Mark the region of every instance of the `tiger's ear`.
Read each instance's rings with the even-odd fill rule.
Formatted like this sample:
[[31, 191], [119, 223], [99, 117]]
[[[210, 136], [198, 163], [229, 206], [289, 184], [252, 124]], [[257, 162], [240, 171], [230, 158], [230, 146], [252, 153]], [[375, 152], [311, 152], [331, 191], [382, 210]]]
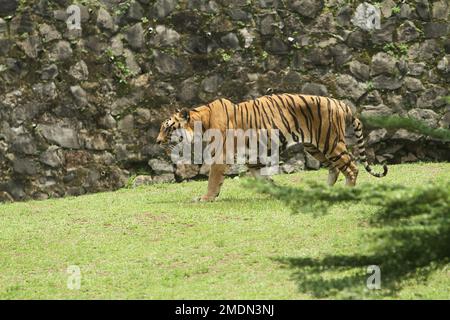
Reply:
[[184, 108], [183, 109], [179, 111], [180, 115], [184, 120], [189, 121], [190, 115], [190, 113], [188, 109]]

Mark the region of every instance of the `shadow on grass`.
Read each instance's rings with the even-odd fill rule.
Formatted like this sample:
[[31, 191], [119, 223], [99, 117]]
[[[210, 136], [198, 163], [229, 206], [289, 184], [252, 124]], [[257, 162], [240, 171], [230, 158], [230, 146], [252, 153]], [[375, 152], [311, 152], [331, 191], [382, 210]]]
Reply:
[[328, 188], [316, 183], [311, 183], [301, 188], [260, 184], [254, 184], [255, 188], [260, 191], [282, 201], [296, 212], [301, 208], [303, 212], [326, 214], [330, 213], [330, 206], [337, 203], [358, 204], [362, 203], [371, 205], [375, 212], [368, 213], [370, 229], [366, 229], [358, 251], [363, 254], [330, 255], [321, 259], [301, 258], [282, 258], [276, 260], [285, 266], [292, 269], [300, 290], [321, 298], [337, 296], [355, 297], [374, 296], [366, 287], [366, 282], [370, 274], [366, 273], [368, 266], [377, 265], [381, 272], [381, 294], [394, 295], [408, 279], [425, 280], [432, 271], [441, 268], [450, 262], [450, 182], [438, 181], [430, 184], [414, 187], [399, 186], [391, 185], [363, 186], [352, 188]]
[[[278, 258], [274, 260], [293, 271], [293, 278], [298, 284], [299, 290], [319, 298], [346, 297], [362, 298], [373, 296], [373, 291], [367, 289], [366, 284], [368, 277], [374, 272], [367, 272], [367, 268], [372, 265], [380, 267], [382, 295], [395, 295], [397, 291], [401, 289], [406, 280], [413, 278], [418, 281], [426, 281], [431, 272], [444, 268], [449, 262], [450, 229], [447, 228], [437, 232], [427, 230], [418, 235], [416, 231], [409, 231], [402, 230], [388, 231], [388, 235], [379, 234], [378, 237], [388, 237], [393, 244], [387, 248], [380, 244], [379, 250], [368, 254], [330, 255], [321, 259], [303, 258]], [[424, 248], [423, 243], [434, 244]], [[405, 243], [405, 239], [410, 239], [410, 243]]]

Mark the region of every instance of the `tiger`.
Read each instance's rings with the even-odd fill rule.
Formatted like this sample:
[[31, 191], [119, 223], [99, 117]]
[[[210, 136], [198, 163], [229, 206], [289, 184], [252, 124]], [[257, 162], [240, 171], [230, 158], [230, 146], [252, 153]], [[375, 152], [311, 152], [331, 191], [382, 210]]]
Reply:
[[[285, 93], [281, 94], [272, 94], [249, 100], [236, 104], [225, 98], [218, 99], [204, 105], [190, 109], [186, 108], [179, 110], [168, 119], [162, 122], [156, 141], [158, 144], [167, 143], [174, 130], [183, 128], [192, 137], [195, 122], [200, 120], [203, 130], [214, 128], [223, 132], [227, 129], [255, 129], [278, 130], [281, 151], [294, 144], [301, 143], [306, 151], [328, 169], [328, 185], [333, 186], [336, 182], [340, 173], [344, 174], [346, 186], [355, 186], [358, 173], [355, 157], [350, 153], [345, 138], [346, 126], [352, 125], [357, 142], [356, 147], [358, 151], [359, 159], [368, 173], [376, 177], [383, 177], [387, 175], [388, 167], [384, 164], [382, 173], [374, 172], [368, 162], [362, 132], [362, 123], [352, 112], [351, 108], [345, 103], [339, 100], [322, 96]], [[207, 193], [200, 197], [199, 201], [213, 201], [218, 197], [228, 165], [224, 164], [212, 164], [210, 170], [208, 181]], [[248, 165], [250, 171], [253, 176], [258, 177], [258, 165]]]

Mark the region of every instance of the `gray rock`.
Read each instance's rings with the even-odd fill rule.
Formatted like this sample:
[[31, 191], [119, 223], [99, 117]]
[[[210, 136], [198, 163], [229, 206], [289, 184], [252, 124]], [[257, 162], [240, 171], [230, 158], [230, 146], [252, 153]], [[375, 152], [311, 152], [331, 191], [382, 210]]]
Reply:
[[90, 8], [84, 5], [77, 3], [79, 4], [75, 4], [80, 8], [80, 14], [81, 22], [84, 23], [88, 22], [90, 18]]
[[75, 99], [76, 103], [79, 107], [84, 107], [88, 105], [87, 95], [84, 89], [77, 85], [78, 86], [72, 86], [70, 87], [70, 91], [72, 95]]
[[26, 55], [30, 58], [34, 59], [38, 57], [42, 49], [40, 38], [37, 36], [26, 36], [28, 37], [24, 40], [17, 43], [18, 47], [23, 50]]
[[39, 25], [39, 32], [42, 38], [42, 40], [45, 44], [46, 43], [56, 40], [60, 40], [62, 37], [60, 33], [54, 27], [49, 25], [45, 23]]
[[442, 128], [446, 129], [450, 129], [450, 110], [448, 110], [444, 115], [439, 122], [439, 126]]
[[[283, 76], [282, 81], [282, 86], [287, 90], [299, 90], [297, 89], [302, 80], [302, 78], [300, 73], [290, 70], [292, 71], [289, 71]], [[249, 74], [250, 78], [255, 78], [250, 81], [257, 81], [259, 76], [254, 74]]]
[[381, 13], [379, 9], [370, 3], [366, 2], [359, 4], [355, 11], [355, 13], [351, 22], [356, 26], [363, 30], [368, 31], [380, 29]]
[[428, 109], [413, 109], [409, 111], [408, 112], [408, 116], [424, 122], [429, 126], [433, 128], [435, 128], [438, 126], [439, 116], [437, 113], [432, 110]]
[[174, 0], [157, 0], [154, 5], [153, 8], [154, 12], [155, 12], [157, 17], [159, 18], [163, 18], [167, 16], [174, 10], [176, 6], [178, 1]]
[[422, 20], [429, 21], [430, 19], [430, 12], [429, 1], [427, 0], [417, 0], [415, 5], [417, 14]]
[[94, 35], [86, 38], [84, 41], [85, 46], [90, 50], [92, 54], [96, 55], [100, 55], [104, 54], [104, 53], [107, 48], [107, 44], [100, 35]]
[[373, 87], [376, 89], [395, 90], [400, 88], [403, 84], [403, 80], [395, 77], [391, 77], [383, 75], [379, 75], [373, 79]]
[[213, 47], [215, 49], [218, 47], [216, 43], [210, 43], [205, 37], [197, 36], [191, 36], [189, 37], [188, 37], [184, 45], [185, 50], [190, 53], [197, 54], [205, 54], [211, 51]]
[[58, 168], [62, 166], [64, 161], [63, 160], [63, 155], [59, 147], [55, 146], [50, 146], [49, 148], [40, 155], [39, 160], [40, 162], [53, 168]]
[[1, 18], [0, 19], [0, 34], [3, 34], [7, 32], [7, 24], [5, 20]]
[[398, 39], [399, 41], [404, 42], [408, 42], [416, 40], [420, 35], [418, 30], [414, 23], [410, 21], [406, 21], [397, 29]]
[[137, 63], [134, 55], [133, 52], [127, 49], [124, 50], [125, 64], [126, 62], [127, 67], [133, 76], [140, 74], [142, 70], [138, 63]]
[[281, 167], [281, 169], [284, 173], [288, 173], [288, 174], [301, 171], [305, 169], [306, 165], [306, 157], [304, 153], [305, 152], [300, 152], [298, 153], [297, 153], [292, 157], [287, 160]]
[[439, 20], [448, 20], [448, 17], [450, 9], [450, 5], [448, 1], [446, 0], [440, 0], [442, 1], [437, 1], [433, 3], [432, 11], [432, 15], [434, 19]]
[[413, 9], [409, 4], [405, 3], [403, 3], [400, 7], [400, 18], [404, 19], [408, 19], [412, 18]]
[[178, 75], [183, 74], [186, 66], [185, 63], [181, 60], [177, 58], [156, 50], [154, 52], [155, 65], [158, 72], [165, 74], [174, 75]]
[[238, 8], [233, 7], [228, 10], [227, 11], [228, 15], [235, 21], [250, 22], [252, 19], [252, 17], [250, 13], [239, 8]]
[[366, 91], [367, 85], [359, 82], [349, 75], [343, 74], [345, 75], [339, 75], [336, 79], [337, 86], [336, 91], [341, 98], [348, 97], [355, 101], [357, 101]]
[[65, 10], [54, 10], [53, 13], [53, 18], [58, 21], [63, 22], [65, 22], [67, 18], [67, 14]]
[[215, 93], [223, 82], [223, 78], [219, 75], [213, 75], [206, 78], [201, 82], [201, 86], [205, 92], [211, 93]]
[[13, 162], [13, 168], [14, 172], [16, 172], [20, 174], [29, 175], [34, 175], [38, 172], [38, 168], [36, 163], [32, 160], [24, 158], [16, 158]]
[[334, 59], [334, 62], [337, 67], [341, 66], [351, 60], [352, 56], [352, 51], [349, 47], [344, 44], [337, 44], [330, 49], [330, 51]]
[[426, 109], [430, 108], [439, 107], [443, 106], [445, 104], [442, 98], [444, 96], [448, 95], [448, 91], [443, 88], [436, 86], [432, 86], [421, 93], [421, 94], [417, 101], [417, 107]]
[[333, 60], [332, 56], [328, 47], [326, 48], [317, 48], [317, 47], [308, 51], [306, 58], [304, 53], [299, 54], [299, 59], [303, 60], [307, 63], [311, 64], [311, 68], [316, 68], [316, 66], [326, 66], [330, 65], [333, 61]]
[[176, 167], [175, 174], [179, 179], [184, 180], [191, 179], [195, 177], [199, 174], [200, 166], [195, 164], [177, 164]]
[[54, 143], [62, 147], [66, 148], [79, 149], [80, 147], [77, 134], [73, 129], [67, 128], [63, 128], [58, 125], [49, 125], [39, 124], [37, 127], [37, 131], [41, 133], [43, 137], [49, 141], [50, 143]]
[[309, 154], [310, 153], [305, 152], [305, 158], [306, 162], [305, 164], [307, 169], [309, 169], [318, 170], [320, 167], [320, 161], [319, 161]]
[[406, 87], [409, 91], [415, 92], [424, 90], [425, 89], [421, 81], [418, 79], [411, 77], [405, 77], [404, 79], [404, 83]]
[[128, 29], [126, 36], [127, 41], [131, 47], [132, 48], [136, 50], [140, 49], [143, 47], [144, 41], [144, 31], [141, 23], [137, 23]]
[[82, 81], [88, 80], [89, 73], [88, 68], [86, 64], [83, 60], [81, 60], [78, 62], [70, 68], [69, 74], [74, 78], [77, 80]]
[[248, 169], [246, 165], [238, 164], [231, 164], [228, 169], [225, 173], [225, 175], [230, 176], [238, 176], [248, 171], [246, 170]]
[[382, 14], [385, 18], [389, 18], [392, 14], [392, 10], [396, 5], [396, 3], [392, 0], [385, 0], [381, 3], [381, 7], [380, 9]]
[[441, 49], [439, 45], [435, 39], [428, 39], [420, 43], [416, 43], [409, 48], [408, 52], [408, 56], [409, 60], [413, 60], [424, 61], [430, 60], [434, 58], [441, 53]]
[[273, 14], [269, 14], [267, 15], [266, 15], [260, 20], [259, 25], [259, 32], [263, 35], [273, 35], [275, 31], [275, 27], [274, 26], [276, 22], [276, 16]]
[[364, 31], [360, 30], [355, 30], [349, 34], [346, 41], [349, 46], [353, 48], [364, 48], [367, 43], [367, 35]]
[[51, 53], [50, 54], [50, 59], [53, 61], [61, 61], [66, 60], [72, 57], [72, 53], [73, 53], [70, 43], [66, 41], [62, 40], [55, 45]]
[[381, 95], [378, 90], [371, 90], [366, 96], [363, 101], [365, 104], [374, 105], [378, 105], [383, 103], [383, 99], [382, 99]]
[[24, 190], [24, 186], [22, 182], [13, 180], [10, 180], [3, 188], [5, 192], [6, 192], [14, 198], [14, 200], [22, 200], [26, 199], [26, 194]]
[[154, 183], [152, 177], [148, 175], [139, 175], [134, 179], [132, 184], [132, 188], [136, 188], [140, 186], [146, 185], [150, 185]]
[[328, 96], [328, 91], [325, 85], [316, 83], [307, 83], [302, 86], [301, 91], [302, 94], [313, 95], [324, 96]]
[[17, 0], [0, 0], [0, 16], [7, 16], [15, 13], [16, 10], [19, 4], [19, 1]]
[[114, 129], [116, 126], [116, 120], [109, 114], [107, 114], [99, 119], [99, 124], [103, 127], [107, 129]]
[[381, 104], [376, 106], [370, 105], [363, 106], [361, 114], [363, 117], [380, 116], [386, 116], [391, 115], [393, 114], [393, 110], [387, 106], [383, 104]]
[[322, 0], [293, 0], [295, 1], [290, 1], [289, 5], [291, 9], [292, 9], [299, 14], [305, 17], [309, 18], [313, 18], [317, 16], [322, 10], [324, 5], [324, 1]]
[[59, 73], [58, 68], [55, 64], [51, 64], [51, 65], [46, 66], [45, 65], [41, 71], [41, 79], [44, 80], [50, 80], [55, 79], [58, 75]]
[[408, 64], [408, 70], [409, 68], [408, 74], [414, 76], [420, 76], [425, 72], [426, 68], [426, 64], [424, 62], [414, 63], [414, 62]]
[[136, 111], [135, 120], [136, 118], [136, 123], [141, 124], [147, 124], [150, 122], [151, 118], [151, 113], [149, 109], [141, 108], [137, 108]]
[[154, 176], [153, 175], [152, 181], [155, 183], [171, 183], [175, 182], [175, 175], [172, 173], [165, 173], [160, 175]]
[[111, 51], [114, 56], [119, 56], [123, 54], [123, 44], [122, 39], [124, 38], [122, 34], [117, 34], [119, 35], [115, 36], [111, 39], [111, 43], [110, 47]]
[[54, 82], [49, 82], [51, 83], [38, 83], [32, 86], [33, 91], [42, 99], [45, 100], [53, 100], [57, 98], [58, 94], [56, 86]]
[[174, 171], [173, 165], [167, 161], [159, 159], [150, 159], [148, 162], [148, 164], [152, 170], [154, 172], [157, 174], [173, 173]]
[[450, 59], [450, 55], [447, 55], [442, 58], [442, 59], [438, 61], [437, 68], [440, 71], [446, 73], [450, 72], [450, 65], [449, 63]]
[[107, 131], [102, 131], [104, 132], [100, 132], [90, 135], [86, 135], [82, 137], [84, 141], [84, 147], [89, 150], [91, 150], [102, 151], [111, 149], [111, 147], [108, 141], [108, 135], [109, 135]]
[[280, 39], [275, 37], [273, 38], [267, 42], [266, 41], [265, 50], [268, 52], [275, 55], [284, 55], [288, 54], [289, 50], [288, 46]]
[[195, 99], [198, 95], [198, 85], [195, 79], [196, 78], [188, 78], [182, 82], [181, 87], [177, 94], [177, 98], [183, 102], [189, 102]]
[[250, 48], [255, 38], [255, 37], [254, 33], [250, 30], [246, 28], [242, 28], [244, 29], [240, 29], [239, 32], [244, 41], [244, 48]]
[[336, 21], [339, 25], [344, 27], [348, 27], [351, 25], [351, 21], [353, 13], [353, 9], [348, 5], [344, 5], [340, 8], [339, 8], [336, 14]]
[[202, 176], [208, 176], [210, 171], [210, 165], [206, 164], [202, 164], [200, 167], [199, 175]]
[[134, 116], [132, 115], [126, 115], [125, 117], [118, 121], [118, 129], [122, 132], [130, 135], [133, 134], [134, 130]]
[[25, 33], [32, 33], [35, 28], [33, 19], [31, 18], [30, 11], [27, 10], [14, 16], [12, 20], [10, 22], [10, 34], [13, 35], [19, 36]]
[[396, 131], [391, 138], [393, 140], [403, 140], [414, 141], [418, 141], [422, 136], [416, 133], [411, 132], [404, 129], [400, 129]]
[[37, 148], [36, 143], [32, 137], [28, 135], [20, 135], [14, 139], [14, 141], [11, 146], [11, 151], [27, 155], [33, 155], [37, 153]]
[[235, 50], [240, 48], [239, 41], [239, 40], [236, 34], [234, 33], [229, 33], [220, 38], [224, 48], [234, 49]]
[[98, 12], [97, 15], [97, 25], [100, 29], [108, 31], [112, 31], [116, 28], [115, 27], [113, 19], [108, 11], [101, 7]]
[[132, 22], [136, 22], [141, 20], [143, 16], [143, 9], [141, 5], [136, 1], [132, 1], [127, 12], [126, 17], [127, 21]]
[[13, 202], [14, 200], [14, 199], [8, 192], [4, 191], [0, 191], [0, 203], [4, 203], [7, 202], [5, 203]]
[[370, 68], [368, 65], [361, 63], [358, 60], [354, 60], [349, 63], [349, 69], [353, 76], [362, 81], [366, 81], [369, 80], [370, 76]]
[[155, 29], [155, 35], [150, 41], [151, 44], [158, 47], [170, 46], [174, 45], [178, 43], [180, 39], [180, 37], [179, 33], [174, 30], [163, 25], [158, 25]]
[[376, 44], [380, 45], [393, 42], [393, 35], [395, 31], [397, 26], [396, 24], [396, 20], [392, 18], [381, 24], [381, 28], [373, 31], [371, 39], [374, 44]]
[[379, 52], [372, 57], [371, 66], [371, 76], [373, 76], [381, 74], [385, 74], [390, 75], [395, 74], [396, 68], [396, 59], [390, 55], [386, 53], [382, 52]]
[[258, 3], [258, 5], [262, 8], [278, 8], [280, 5], [280, 0], [259, 0]]
[[126, 111], [126, 109], [135, 103], [133, 98], [127, 97], [123, 97], [121, 98], [115, 99], [111, 106], [111, 114], [114, 116], [120, 115]]
[[381, 129], [377, 129], [370, 132], [367, 138], [366, 144], [368, 145], [366, 146], [371, 146], [378, 143], [386, 138], [387, 134], [387, 130], [383, 128]]
[[443, 37], [448, 35], [449, 28], [449, 24], [447, 23], [433, 22], [429, 22], [424, 25], [424, 34], [426, 38], [438, 38]]

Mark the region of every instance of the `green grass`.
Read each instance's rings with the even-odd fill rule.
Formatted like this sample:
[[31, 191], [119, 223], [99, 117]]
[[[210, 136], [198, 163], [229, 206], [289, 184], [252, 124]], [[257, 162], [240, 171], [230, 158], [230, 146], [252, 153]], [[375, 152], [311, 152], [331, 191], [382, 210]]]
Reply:
[[[334, 291], [326, 290], [329, 298], [357, 298], [450, 299], [450, 267], [433, 270], [426, 280], [421, 279], [420, 274], [403, 282], [400, 290], [393, 292], [382, 290], [368, 290], [365, 285], [368, 275], [365, 268], [349, 268], [329, 269], [309, 273], [307, 267], [284, 262], [309, 259], [319, 262], [328, 256], [362, 254], [365, 247], [360, 238], [372, 228], [367, 223], [375, 208], [363, 203], [349, 207], [343, 203], [333, 206], [329, 214], [316, 216], [309, 213], [292, 214], [291, 210], [279, 201], [246, 188], [241, 179], [226, 179], [220, 199], [212, 203], [192, 203], [191, 199], [205, 192], [206, 181], [158, 185], [70, 198], [0, 205], [0, 299], [255, 299], [301, 299], [316, 298], [317, 287], [324, 284], [318, 278], [341, 279], [351, 274], [360, 277], [361, 286], [347, 290], [341, 285]], [[441, 179], [450, 179], [450, 163], [416, 164], [390, 166], [389, 176], [377, 180], [361, 170], [358, 182], [371, 184], [390, 183], [417, 186]], [[274, 177], [278, 184], [297, 186], [306, 180], [326, 181], [327, 171], [321, 170]], [[80, 266], [82, 278], [80, 290], [68, 290], [67, 284], [68, 275], [66, 271], [69, 265]]]

